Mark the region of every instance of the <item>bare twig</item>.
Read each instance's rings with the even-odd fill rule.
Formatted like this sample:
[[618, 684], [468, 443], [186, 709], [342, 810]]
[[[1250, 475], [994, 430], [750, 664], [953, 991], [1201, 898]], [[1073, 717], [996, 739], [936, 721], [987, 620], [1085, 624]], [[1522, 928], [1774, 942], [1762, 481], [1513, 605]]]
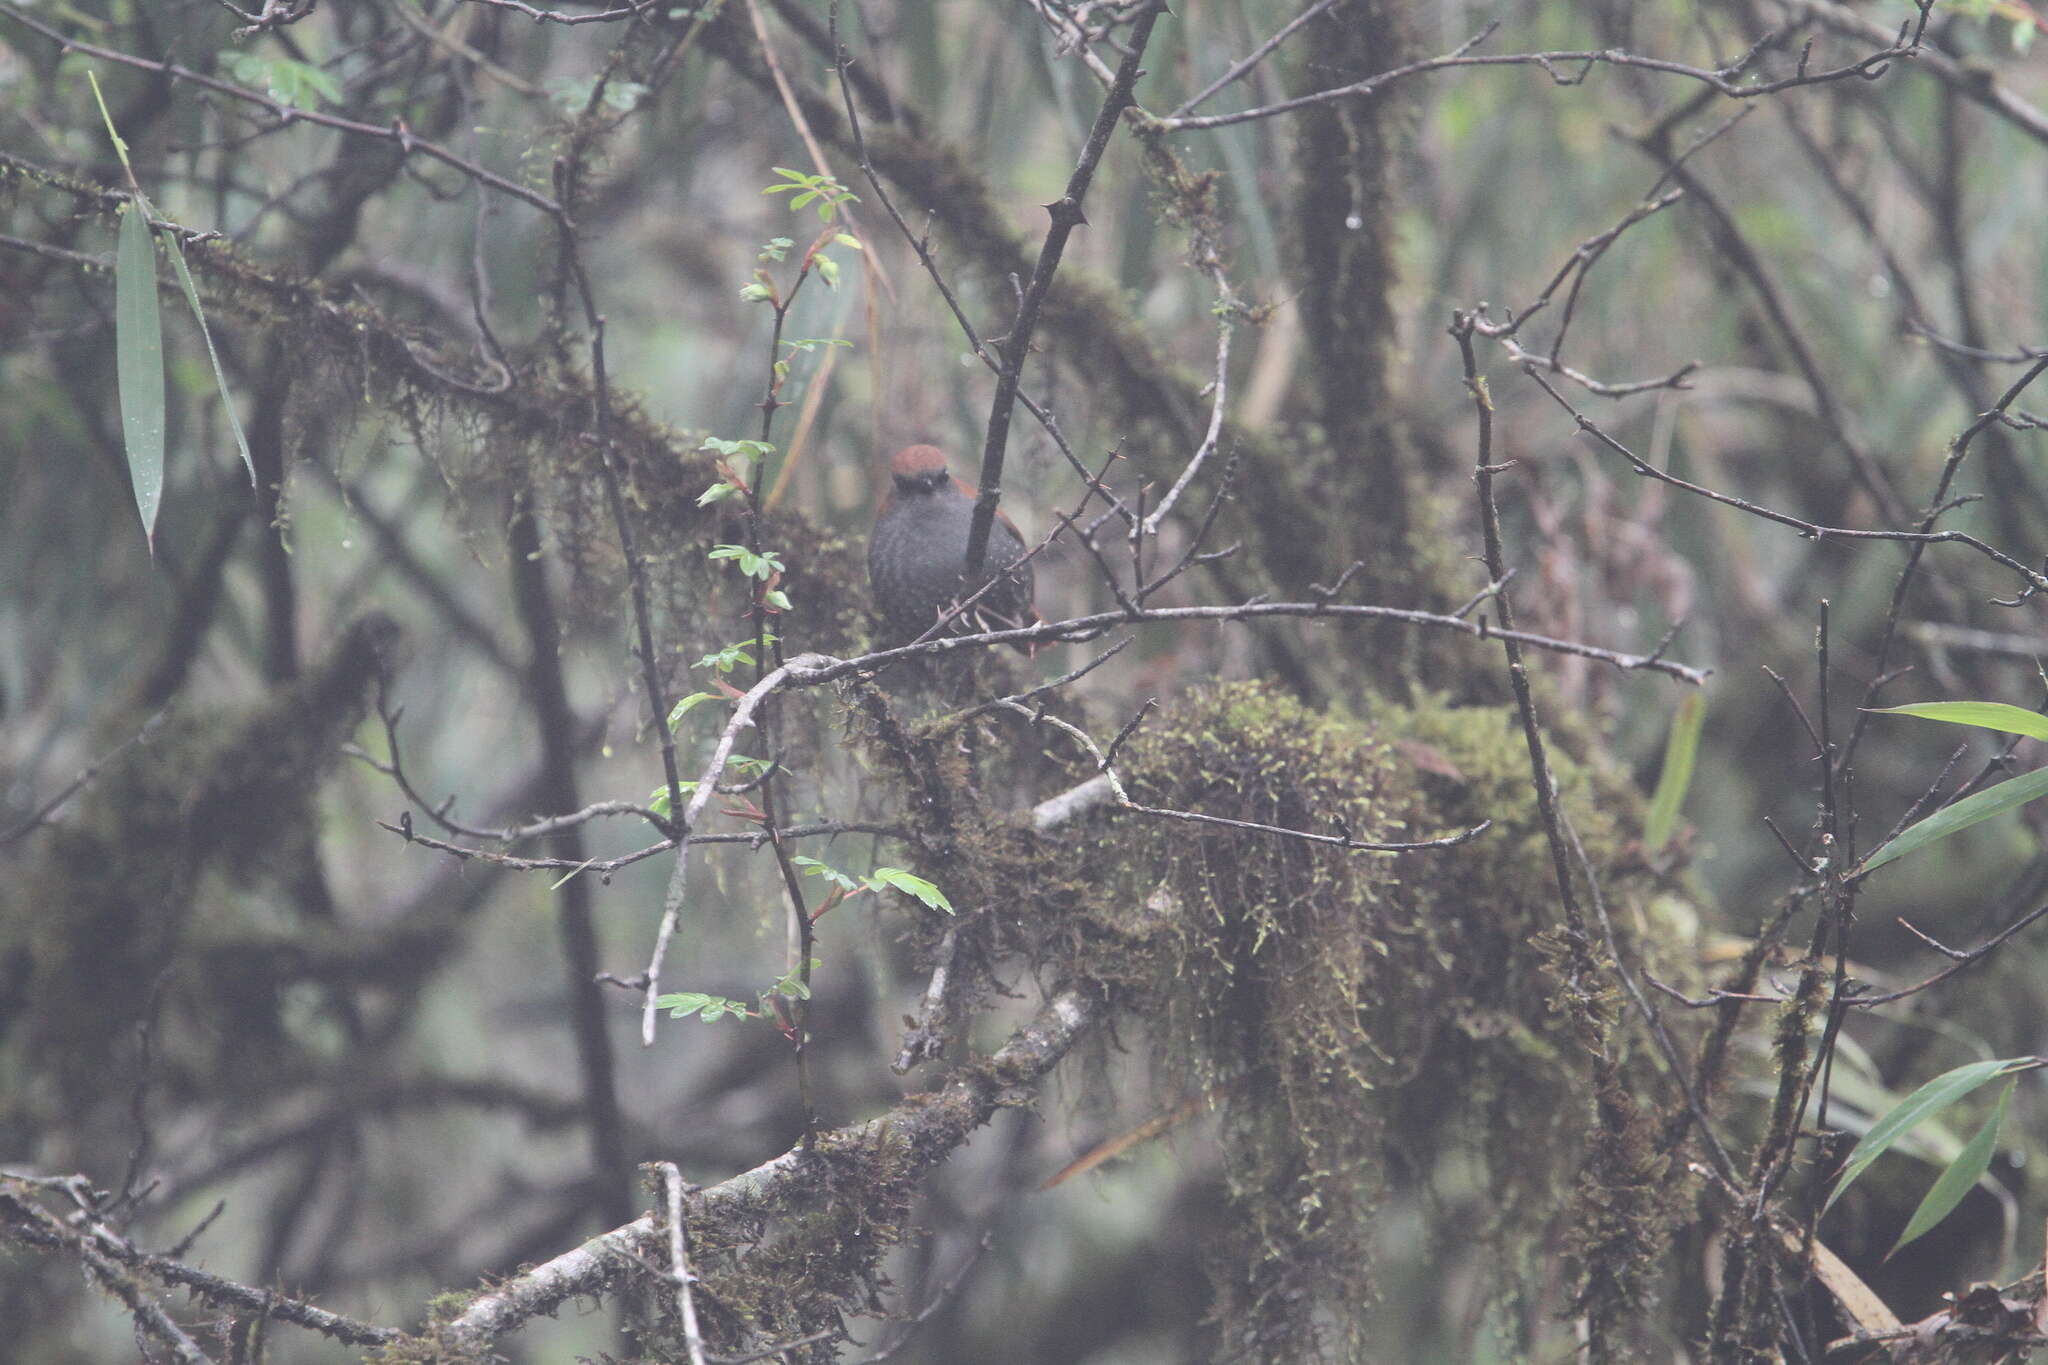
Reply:
[[10, 3], [0, 3], [0, 18], [7, 18], [71, 51], [185, 82], [269, 111], [283, 125], [302, 122], [391, 143], [405, 155], [418, 153], [445, 165], [481, 184], [523, 201], [558, 219], [564, 212], [562, 203], [488, 170], [434, 142], [414, 135], [400, 119], [387, 126], [370, 124], [283, 102], [251, 89], [168, 61], [156, 61], [71, 38]]
[[89, 763], [70, 781], [14, 826], [0, 833], [0, 848], [24, 836], [47, 821], [54, 812], [91, 783], [105, 767], [133, 746], [149, 737], [162, 722], [167, 712], [162, 708], [149, 717], [134, 734]]
[[[838, 39], [838, 0], [831, 0], [828, 9], [828, 36], [832, 47], [835, 70], [847, 118], [847, 131], [860, 169], [879, 202], [911, 248], [968, 341], [971, 351], [993, 375], [1000, 372], [1002, 362], [991, 346], [983, 340], [936, 261], [928, 237], [911, 229], [872, 164], [863, 127], [853, 96], [849, 71], [852, 59]], [[1020, 387], [1016, 400], [1032, 415], [1072, 469], [1085, 478], [1087, 470], [1066, 440], [1053, 414]]]
[[[2019, 576], [2026, 586], [2034, 590], [2048, 589], [2048, 576], [1975, 537], [1959, 531], [1925, 531], [1871, 530], [1823, 525], [1685, 480], [1650, 464], [1575, 407], [1531, 364], [1523, 365], [1524, 372], [1572, 416], [1579, 429], [1626, 460], [1634, 472], [1794, 530], [1815, 541], [1830, 539], [1898, 542], [1912, 546], [1951, 543], [1965, 545]], [[2048, 360], [2044, 360], [2040, 368], [2048, 368]]]
[[1960, 951], [1944, 947], [1916, 929], [1901, 918], [1899, 922], [1933, 948], [1954, 960], [1952, 965], [1916, 984], [1894, 992], [1857, 996], [1848, 1002], [1853, 1008], [1866, 1009], [1894, 1002], [1922, 992], [1981, 961], [2003, 943], [2048, 914], [2048, 903], [2029, 911], [1975, 949]]
[[704, 1345], [696, 1313], [687, 1253], [684, 1208], [685, 1184], [674, 1162], [652, 1163], [661, 1175], [665, 1202], [663, 1223], [668, 1245], [669, 1263], [675, 1287], [686, 1347], [692, 1365], [706, 1365]]
[[[1337, 0], [1317, 0], [1208, 85], [1173, 110], [1168, 118], [1180, 118], [1190, 113], [1213, 96], [1251, 71], [1299, 28], [1330, 8]], [[1495, 20], [1481, 35], [1481, 39], [1499, 25]]]
[[1319, 105], [1373, 96], [1397, 80], [1458, 67], [1512, 66], [1541, 68], [1557, 86], [1579, 86], [1598, 65], [1633, 68], [1694, 80], [1731, 99], [1752, 99], [1799, 87], [1881, 76], [1894, 60], [1917, 56], [1932, 0], [1917, 0], [1919, 23], [1908, 22], [1892, 42], [1855, 61], [1821, 71], [1802, 70], [1776, 80], [1742, 80], [1763, 49], [1780, 35], [1768, 35], [1735, 63], [1722, 68], [1710, 68], [1614, 49], [1588, 49], [1471, 56], [1471, 50], [1492, 35], [1497, 25], [1489, 25], [1447, 54], [1406, 64], [1361, 81], [1230, 114], [1205, 116], [1188, 115], [1154, 120], [1165, 131], [1212, 129], [1284, 114]]
[[1135, 611], [1115, 610], [1017, 628], [938, 638], [831, 662], [822, 673], [807, 678], [804, 685], [817, 685], [908, 658], [1003, 644], [1091, 640], [1122, 624], [1182, 621], [1240, 621], [1284, 617], [1363, 621], [1387, 621], [1452, 632], [1480, 640], [1511, 639], [1529, 647], [1596, 660], [1624, 670], [1654, 671], [1692, 685], [1701, 685], [1712, 671], [1647, 654], [1632, 653], [1493, 626], [1484, 620], [1470, 621], [1455, 616], [1402, 608], [1331, 602], [1251, 602], [1232, 606], [1140, 607]]
[[1046, 207], [1052, 222], [1009, 332], [1002, 342], [1003, 363], [998, 373], [980, 465], [977, 496], [963, 570], [968, 581], [978, 580], [1000, 496], [1009, 425], [1023, 367], [1028, 357], [1039, 313], [1072, 231], [1086, 221], [1082, 206], [1097, 165], [1124, 110], [1131, 106], [1141, 58], [1157, 20], [1165, 11], [1163, 0], [1149, 0], [1131, 25], [1128, 50], [1061, 198]]

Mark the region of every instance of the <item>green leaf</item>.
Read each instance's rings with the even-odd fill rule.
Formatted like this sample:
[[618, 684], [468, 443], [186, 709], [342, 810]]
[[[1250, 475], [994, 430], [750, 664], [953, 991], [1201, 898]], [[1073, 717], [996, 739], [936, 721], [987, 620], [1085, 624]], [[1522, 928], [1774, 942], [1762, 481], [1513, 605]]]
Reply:
[[1937, 1114], [1987, 1082], [2035, 1063], [2031, 1057], [1980, 1061], [1955, 1068], [1927, 1082], [1874, 1123], [1852, 1151], [1823, 1209], [1824, 1213], [1868, 1166], [1921, 1122]]
[[2006, 781], [1940, 810], [1909, 827], [1866, 858], [1853, 875], [1860, 878], [1885, 865], [1972, 825], [2048, 794], [2048, 767]]
[[1662, 767], [1645, 822], [1643, 838], [1647, 850], [1653, 854], [1663, 849], [1673, 833], [1682, 804], [1692, 779], [1705, 710], [1703, 696], [1695, 690], [1683, 697], [1670, 725]]
[[[231, 49], [219, 53], [220, 66], [238, 83], [261, 86], [273, 100], [300, 108], [315, 108], [323, 100], [338, 104], [342, 97], [341, 87], [330, 73], [318, 66], [285, 57], [268, 57]], [[589, 84], [586, 80], [584, 90], [587, 98]]]
[[796, 855], [792, 860], [793, 864], [804, 869], [805, 875], [813, 875], [822, 876], [840, 888], [850, 893], [860, 889], [859, 884], [851, 877], [817, 859], [802, 855]]
[[784, 570], [785, 565], [774, 552], [755, 553], [743, 546], [723, 544], [714, 546], [707, 554], [707, 558], [713, 561], [730, 560], [736, 561], [742, 572], [750, 577], [765, 580], [773, 574]]
[[728, 440], [717, 438], [707, 438], [700, 443], [699, 449], [730, 457], [764, 457], [774, 452], [776, 448], [772, 443], [753, 440]]
[[165, 436], [165, 382], [153, 234], [147, 222], [147, 206], [140, 197], [123, 207], [118, 235], [116, 262], [116, 326], [117, 378], [125, 446], [135, 496], [152, 554], [154, 545], [154, 529], [162, 497]]
[[[807, 1000], [811, 998], [811, 990], [801, 979], [804, 967], [798, 966], [786, 973], [761, 994], [764, 1001], [771, 996], [779, 996], [792, 999]], [[813, 958], [808, 961], [808, 969], [814, 972], [822, 965], [821, 960]]]
[[681, 1019], [697, 1013], [704, 1022], [710, 1023], [728, 1015], [741, 1019], [747, 1018], [751, 1012], [744, 1002], [698, 992], [678, 992], [661, 995], [655, 1000], [656, 1008], [667, 1009], [672, 1019]]
[[228, 423], [254, 488], [258, 482], [252, 456], [242, 427], [206, 321], [193, 277], [190, 273], [177, 237], [173, 234], [166, 239], [171, 260], [183, 293], [203, 339]]
[[1887, 1255], [1887, 1259], [1941, 1222], [1960, 1202], [1985, 1174], [1996, 1148], [1998, 1134], [2017, 1083], [2012, 1079], [2001, 1093], [1993, 1113], [1957, 1157], [1943, 1170], [1912, 1215], [1905, 1229]]
[[867, 880], [870, 887], [889, 886], [904, 892], [918, 899], [928, 907], [941, 910], [949, 914], [955, 913], [948, 899], [934, 884], [903, 869], [885, 867], [877, 869]]
[[644, 84], [627, 80], [613, 80], [607, 85], [604, 100], [606, 104], [616, 112], [627, 113], [633, 111], [648, 92], [649, 87]]
[[576, 114], [589, 103], [592, 94], [595, 90], [598, 77], [594, 75], [571, 76], [561, 75], [544, 78], [542, 88], [552, 102], [566, 114]]
[[672, 707], [668, 717], [669, 728], [673, 732], [688, 713], [697, 706], [707, 701], [717, 701], [722, 699], [719, 693], [701, 691], [679, 699]]
[[[645, 804], [654, 813], [665, 818], [672, 815], [669, 788], [665, 784], [653, 791]], [[683, 795], [688, 795], [694, 792], [698, 785], [694, 779], [678, 782], [678, 792]]]
[[721, 674], [728, 673], [741, 664], [753, 665], [754, 657], [746, 651], [746, 647], [755, 643], [751, 640], [725, 646], [719, 650], [704, 656], [693, 664], [692, 668], [713, 667]]
[[697, 507], [707, 506], [734, 496], [740, 491], [738, 487], [728, 482], [720, 482], [709, 487], [697, 500]]
[[2009, 704], [1976, 701], [1918, 703], [1888, 708], [1872, 708], [1872, 714], [1896, 714], [1977, 727], [2048, 741], [2048, 716]]

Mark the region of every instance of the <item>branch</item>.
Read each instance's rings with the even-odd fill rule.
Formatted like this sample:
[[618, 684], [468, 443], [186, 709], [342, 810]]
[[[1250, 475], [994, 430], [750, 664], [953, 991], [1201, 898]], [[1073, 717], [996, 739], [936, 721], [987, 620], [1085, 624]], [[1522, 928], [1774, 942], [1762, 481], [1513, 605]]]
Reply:
[[[1974, 536], [1958, 531], [1917, 531], [1871, 530], [1828, 526], [1808, 521], [1747, 500], [1696, 484], [1653, 466], [1573, 406], [1543, 377], [1535, 363], [1524, 361], [1522, 370], [1573, 417], [1579, 429], [1627, 460], [1635, 472], [1721, 504], [1788, 527], [1817, 542], [1826, 539], [1893, 541], [1917, 547], [1941, 543], [1956, 543], [1970, 547], [2019, 576], [2031, 591], [2048, 590], [2048, 574], [2035, 570]], [[2008, 402], [2048, 364], [2047, 358], [2011, 389], [2003, 402]], [[1969, 436], [1985, 427], [1995, 414], [1982, 415], [1959, 443], [1966, 449]]]
[[391, 143], [405, 155], [418, 152], [457, 171], [480, 184], [512, 196], [560, 220], [564, 215], [564, 206], [553, 199], [488, 170], [427, 139], [417, 137], [397, 118], [388, 126], [370, 124], [284, 103], [248, 88], [166, 61], [156, 61], [76, 40], [30, 16], [13, 3], [0, 3], [0, 18], [7, 18], [60, 45], [63, 49], [186, 82], [268, 110], [284, 127], [299, 121]]
[[[1018, 1101], [1017, 1091], [1035, 1086], [1097, 1022], [1102, 1005], [1076, 986], [1059, 991], [992, 1056], [959, 1072], [941, 1091], [911, 1096], [886, 1114], [862, 1124], [817, 1136], [818, 1146], [843, 1160], [867, 1152], [881, 1153], [891, 1181], [918, 1181], [1001, 1107]], [[650, 1213], [493, 1287], [437, 1332], [440, 1344], [475, 1355], [504, 1334], [576, 1296], [599, 1296], [616, 1289], [620, 1259], [662, 1259], [668, 1248]], [[763, 1206], [787, 1197], [812, 1197], [823, 1159], [797, 1147], [757, 1167], [689, 1196], [685, 1217], [699, 1220], [758, 1214]]]
[[[755, 712], [786, 680], [809, 682], [831, 661], [826, 655], [802, 654], [766, 674], [740, 700], [726, 724], [678, 825], [677, 856], [664, 899], [664, 908], [645, 978], [642, 1024], [642, 1044], [653, 1046], [661, 965], [680, 918], [687, 891], [688, 854], [694, 828], [707, 803], [717, 791], [717, 778], [730, 756], [740, 730], [752, 725]], [[665, 716], [659, 720], [666, 730]]]
[[1558, 87], [1581, 85], [1594, 67], [1602, 65], [1642, 69], [1692, 79], [1731, 99], [1751, 99], [1794, 88], [1858, 78], [1877, 79], [1895, 59], [1915, 57], [1921, 50], [1921, 36], [1934, 0], [1917, 0], [1918, 23], [1909, 21], [1887, 45], [1855, 61], [1819, 72], [1800, 71], [1778, 80], [1739, 81], [1766, 48], [1780, 39], [1784, 31], [1769, 33], [1732, 65], [1709, 68], [1618, 50], [1567, 50], [1474, 56], [1468, 54], [1498, 27], [1491, 24], [1447, 54], [1406, 64], [1361, 81], [1230, 114], [1154, 119], [1150, 125], [1162, 131], [1213, 129], [1284, 114], [1319, 105], [1372, 96], [1399, 79], [1451, 68], [1490, 66], [1532, 66], [1541, 68]]
[[1133, 88], [1140, 71], [1140, 61], [1158, 17], [1166, 10], [1163, 0], [1151, 0], [1132, 25], [1129, 50], [1106, 97], [1062, 197], [1046, 207], [1053, 221], [1023, 296], [1014, 325], [1002, 343], [1003, 365], [998, 375], [981, 462], [978, 489], [964, 567], [965, 578], [975, 582], [981, 570], [999, 498], [1009, 424], [1022, 371], [1044, 300], [1072, 229], [1086, 222], [1081, 205], [1114, 127], [1124, 110], [1134, 104]]

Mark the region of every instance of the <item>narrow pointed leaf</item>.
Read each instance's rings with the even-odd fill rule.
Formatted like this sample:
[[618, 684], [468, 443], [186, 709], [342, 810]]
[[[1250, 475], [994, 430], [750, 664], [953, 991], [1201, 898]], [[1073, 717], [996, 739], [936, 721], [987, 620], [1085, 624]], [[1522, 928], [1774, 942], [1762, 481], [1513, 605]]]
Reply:
[[1985, 1174], [1996, 1149], [1997, 1139], [2017, 1082], [2013, 1079], [2003, 1089], [1993, 1113], [1957, 1157], [1943, 1170], [1910, 1218], [1907, 1226], [1887, 1255], [1887, 1259], [1941, 1222], [1960, 1202]]
[[1670, 726], [1662, 767], [1646, 818], [1643, 837], [1645, 847], [1651, 853], [1659, 852], [1668, 842], [1675, 828], [1680, 810], [1692, 779], [1697, 751], [1704, 720], [1704, 698], [1696, 691], [1683, 696]]
[[1909, 827], [1877, 850], [1856, 869], [1854, 874], [1858, 879], [1883, 866], [1972, 825], [2048, 794], [2048, 767], [2003, 782], [1938, 811]]
[[203, 339], [226, 417], [254, 489], [257, 479], [252, 456], [226, 379], [210, 334], [193, 278], [188, 268], [179, 242], [173, 234], [167, 240], [169, 254], [184, 295]]
[[155, 524], [162, 496], [165, 431], [165, 385], [154, 248], [145, 206], [139, 200], [124, 207], [118, 233], [116, 261], [116, 327], [117, 377], [125, 448], [138, 509], [152, 550]]
[[2010, 704], [1976, 701], [1910, 703], [1896, 707], [1871, 709], [1873, 714], [1896, 714], [1977, 727], [2048, 741], [2048, 716]]
[[1830, 1207], [1865, 1169], [1916, 1125], [1942, 1111], [1983, 1084], [2011, 1072], [2034, 1064], [2034, 1059], [2025, 1057], [1982, 1061], [1958, 1067], [1927, 1082], [1872, 1125], [1852, 1151], [1822, 1211]]

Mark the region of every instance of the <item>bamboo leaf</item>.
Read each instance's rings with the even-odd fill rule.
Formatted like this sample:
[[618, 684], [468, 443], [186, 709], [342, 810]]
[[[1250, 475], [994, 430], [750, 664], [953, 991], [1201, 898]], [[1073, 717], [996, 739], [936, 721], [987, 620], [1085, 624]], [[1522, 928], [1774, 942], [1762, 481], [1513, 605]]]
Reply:
[[2048, 794], [2048, 767], [2003, 782], [1938, 811], [1909, 827], [1870, 855], [1853, 873], [1860, 878], [1883, 866], [1972, 825]]
[[2048, 716], [2010, 704], [1976, 701], [1917, 703], [1887, 708], [1872, 708], [1872, 714], [1896, 714], [1977, 727], [2048, 741]]
[[2017, 1082], [2013, 1080], [2003, 1089], [1993, 1113], [1959, 1155], [1943, 1170], [1912, 1215], [1905, 1229], [1887, 1255], [1887, 1259], [1941, 1222], [1960, 1202], [1985, 1174], [1996, 1148], [1997, 1138]]
[[183, 255], [182, 247], [174, 234], [167, 237], [169, 254], [184, 295], [204, 342], [227, 420], [251, 480], [252, 489], [257, 486], [257, 478], [252, 456], [206, 321], [194, 281]]
[[165, 431], [165, 384], [154, 247], [145, 204], [140, 197], [123, 208], [118, 235], [116, 259], [116, 340], [117, 378], [125, 446], [137, 506], [153, 554], [155, 525], [162, 496]]
[[1704, 720], [1704, 697], [1697, 690], [1683, 697], [1671, 722], [1662, 767], [1645, 821], [1643, 838], [1646, 849], [1653, 854], [1662, 850], [1674, 831], [1679, 813], [1693, 776], [1696, 756]]
[[1955, 1068], [1927, 1082], [1874, 1123], [1850, 1154], [1822, 1211], [1830, 1207], [1867, 1167], [1917, 1125], [1944, 1110], [1985, 1083], [2016, 1070], [2033, 1065], [2035, 1059], [2023, 1057], [1982, 1061]]

